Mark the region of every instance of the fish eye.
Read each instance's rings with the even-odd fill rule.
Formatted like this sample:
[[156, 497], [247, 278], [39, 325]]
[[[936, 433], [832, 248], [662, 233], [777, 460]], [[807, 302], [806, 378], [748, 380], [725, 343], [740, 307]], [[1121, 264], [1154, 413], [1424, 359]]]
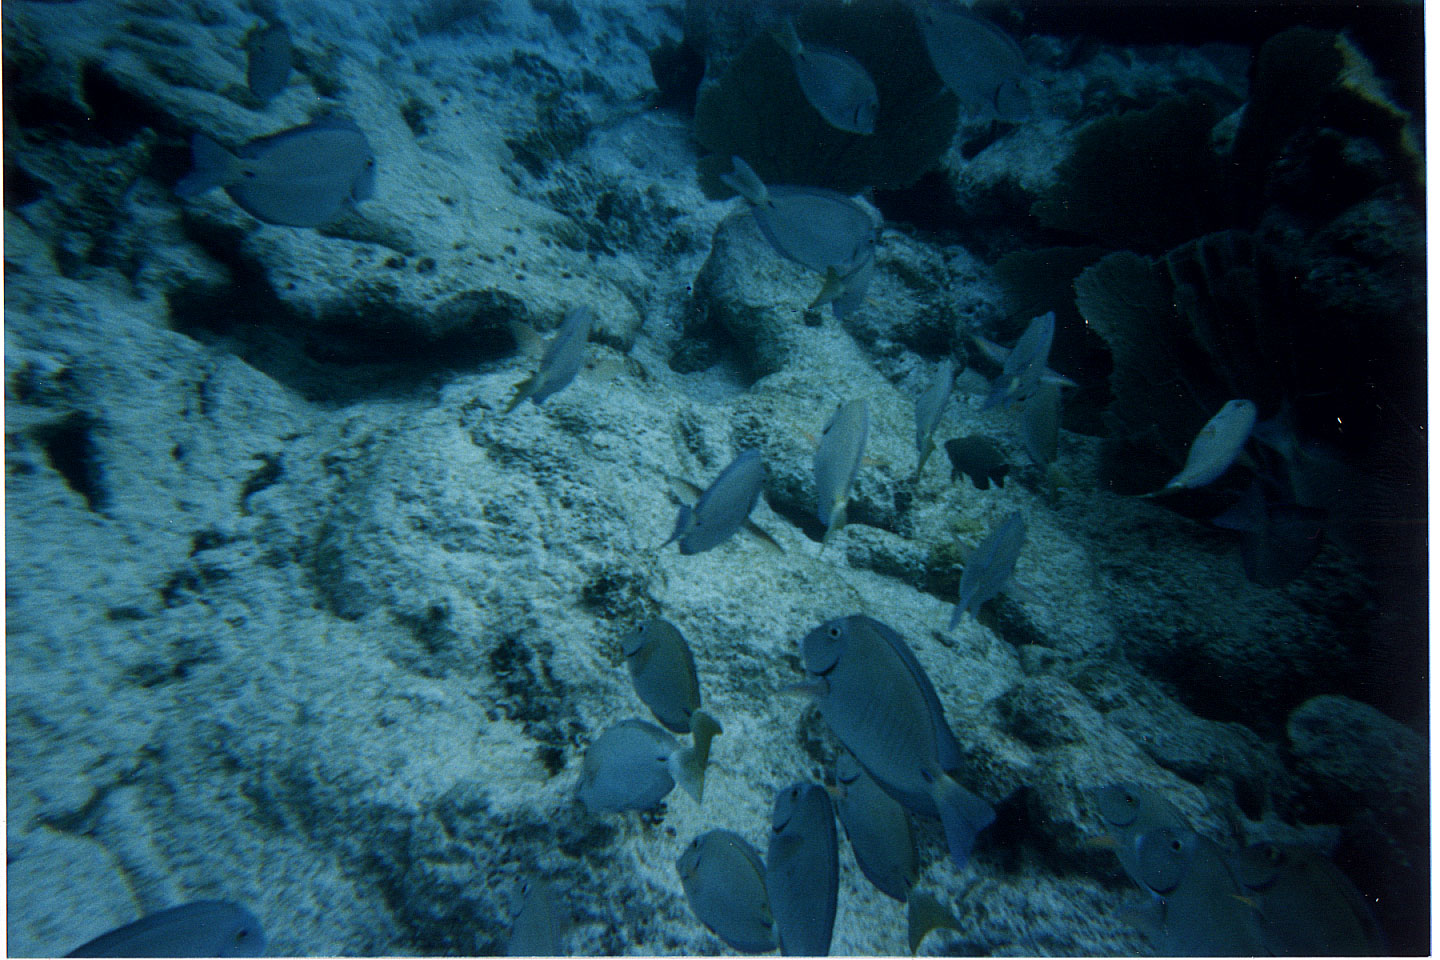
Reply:
[[831, 626], [828, 631], [828, 635], [833, 639], [839, 640], [841, 636], [841, 629], [837, 626]]

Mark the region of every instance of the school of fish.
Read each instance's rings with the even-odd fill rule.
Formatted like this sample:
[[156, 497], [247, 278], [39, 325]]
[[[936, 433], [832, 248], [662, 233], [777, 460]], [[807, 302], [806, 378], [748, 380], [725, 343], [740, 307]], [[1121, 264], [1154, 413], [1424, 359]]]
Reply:
[[[804, 781], [777, 789], [763, 857], [743, 835], [717, 828], [694, 837], [675, 862], [680, 887], [696, 919], [737, 952], [819, 956], [829, 952], [837, 912], [840, 821], [861, 874], [884, 895], [906, 905], [912, 952], [932, 929], [960, 926], [933, 895], [916, 888], [922, 871], [910, 817], [938, 820], [955, 870], [961, 871], [997, 815], [991, 801], [970, 789], [965, 757], [927, 672], [906, 639], [885, 623], [857, 614], [825, 621], [798, 640], [807, 692], [837, 745], [832, 786]], [[1162, 951], [1175, 954], [1345, 954], [1383, 950], [1383, 941], [1354, 886], [1321, 852], [1266, 844], [1233, 850], [1193, 831], [1159, 791], [1122, 783], [1102, 788], [1095, 797], [1105, 843], [1146, 897], [1134, 919]], [[699, 805], [718, 721], [704, 709], [695, 656], [678, 626], [654, 617], [629, 626], [620, 645], [634, 692], [656, 722], [633, 716], [613, 724], [587, 743], [574, 796], [592, 816], [657, 810], [678, 784]], [[321, 228], [375, 195], [376, 157], [365, 134], [348, 118], [326, 116], [230, 149], [198, 131], [192, 138], [193, 170], [174, 187], [187, 200], [221, 187], [240, 208], [267, 225]], [[736, 155], [724, 176], [775, 253], [823, 278], [812, 308], [828, 303], [838, 319], [863, 307], [875, 271], [880, 222], [868, 204], [824, 187], [764, 183], [746, 159]], [[1012, 121], [1028, 111], [1025, 53], [1009, 34], [969, 10], [921, 7], [916, 21], [936, 72], [968, 113]], [[1063, 389], [1076, 383], [1048, 367], [1057, 319], [1052, 311], [1034, 318], [1011, 348], [973, 336], [978, 355], [1000, 368], [973, 414], [992, 416], [1018, 407], [1024, 451], [1042, 471], [1059, 457]], [[265, 946], [258, 922], [243, 906], [203, 900], [153, 914], [79, 947], [71, 956], [247, 955]], [[833, 128], [868, 139], [884, 132], [888, 108], [866, 66], [848, 52], [803, 38], [789, 18], [771, 35], [788, 57], [806, 101]], [[761, 449], [740, 449], [692, 503], [680, 505], [670, 538], [687, 557], [719, 548], [745, 527], [779, 547], [749, 520], [768, 482]], [[848, 523], [873, 425], [865, 397], [839, 401], [821, 431], [812, 462], [816, 517], [829, 543]], [[1219, 524], [1248, 532], [1247, 565], [1280, 583], [1290, 574], [1284, 537], [1315, 542], [1316, 517], [1293, 504], [1278, 502], [1259, 483]], [[953, 630], [1011, 585], [1027, 539], [1025, 516], [1009, 511], [973, 549], [964, 567], [948, 629]], [[1245, 458], [1244, 447], [1257, 428], [1255, 403], [1239, 398], [1220, 408], [1198, 433], [1183, 467], [1154, 497], [1208, 486]], [[589, 305], [574, 305], [503, 410], [508, 415], [528, 399], [537, 406], [572, 383], [583, 368], [595, 315]], [[563, 953], [570, 919], [562, 891], [538, 875], [526, 881], [507, 950], [512, 955]], [[258, 23], [245, 40], [247, 88], [262, 106], [284, 95], [292, 66], [290, 34], [283, 21]], [[957, 355], [941, 356], [914, 407], [915, 480], [922, 474], [957, 388]], [[982, 492], [1002, 487], [1012, 464], [994, 439], [974, 434], [943, 441], [954, 471]], [[516, 339], [539, 341], [527, 327]]]

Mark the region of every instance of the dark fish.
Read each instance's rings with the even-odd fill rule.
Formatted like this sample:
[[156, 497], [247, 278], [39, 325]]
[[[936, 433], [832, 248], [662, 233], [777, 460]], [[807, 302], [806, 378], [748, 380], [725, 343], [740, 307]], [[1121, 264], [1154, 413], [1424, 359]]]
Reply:
[[194, 169], [174, 187], [177, 195], [188, 198], [221, 186], [242, 209], [268, 224], [312, 228], [328, 222], [352, 205], [374, 194], [375, 156], [364, 134], [351, 121], [324, 119], [249, 142], [234, 154], [201, 133], [192, 138]]
[[988, 490], [992, 482], [1003, 488], [1005, 475], [1010, 468], [1004, 455], [994, 441], [979, 435], [948, 440], [944, 445], [952, 466], [952, 480], [958, 479], [962, 473], [968, 476], [977, 489]]
[[289, 31], [284, 23], [274, 22], [252, 29], [245, 39], [247, 58], [247, 83], [252, 94], [264, 104], [268, 103], [284, 90], [292, 67], [292, 49]]
[[71, 957], [258, 957], [264, 953], [265, 939], [258, 920], [244, 907], [227, 901], [196, 901], [154, 913], [93, 939], [67, 955]]
[[681, 553], [687, 555], [706, 551], [722, 544], [744, 525], [759, 496], [764, 478], [764, 466], [758, 450], [750, 449], [741, 452], [703, 493], [693, 508], [683, 505], [679, 508], [673, 533], [664, 545], [679, 539]]

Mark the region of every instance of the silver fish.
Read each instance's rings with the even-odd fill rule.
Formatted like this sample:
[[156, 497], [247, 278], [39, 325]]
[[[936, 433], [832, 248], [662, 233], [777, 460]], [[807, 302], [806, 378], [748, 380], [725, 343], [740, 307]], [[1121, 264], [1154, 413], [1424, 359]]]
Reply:
[[507, 414], [527, 398], [537, 405], [569, 384], [577, 374], [584, 361], [584, 351], [595, 316], [593, 310], [583, 304], [568, 311], [560, 329], [547, 345], [536, 372], [518, 386], [516, 392], [501, 414]]
[[506, 956], [563, 956], [562, 940], [569, 923], [567, 913], [553, 887], [543, 879], [533, 878], [525, 883], [522, 906], [512, 924], [511, 935], [506, 947]]
[[799, 186], [766, 186], [744, 160], [738, 156], [732, 158], [734, 173], [722, 175], [721, 179], [747, 200], [759, 229], [778, 253], [822, 275], [831, 269], [839, 279], [849, 277], [868, 264], [873, 265], [876, 225], [869, 212], [851, 198], [832, 190]]
[[696, 837], [678, 859], [676, 865], [687, 900], [693, 913], [707, 928], [733, 949], [746, 953], [764, 953], [776, 948], [776, 940], [765, 882], [765, 869], [758, 854], [744, 838], [728, 830], [716, 829]]
[[700, 803], [704, 770], [691, 747], [682, 747], [669, 733], [651, 723], [629, 718], [608, 728], [587, 748], [577, 786], [577, 797], [593, 814], [651, 809], [659, 805], [678, 782]]
[[1024, 403], [1022, 409], [1022, 438], [1027, 452], [1037, 466], [1044, 467], [1055, 460], [1058, 450], [1061, 398], [1060, 387], [1054, 383], [1042, 382]]
[[1247, 899], [1255, 903], [1261, 918], [1260, 933], [1266, 952], [1276, 956], [1376, 956], [1390, 953], [1387, 942], [1364, 897], [1344, 873], [1321, 852], [1303, 845], [1254, 844], [1237, 854], [1232, 864]]
[[919, 458], [916, 474], [921, 472], [928, 458], [935, 448], [933, 436], [954, 389], [955, 373], [953, 357], [947, 356], [942, 362], [929, 386], [916, 400], [915, 415], [916, 431], [915, 435], [916, 447]]
[[746, 521], [760, 493], [764, 477], [764, 466], [758, 450], [750, 449], [741, 452], [720, 474], [692, 507], [682, 505], [679, 509], [673, 533], [663, 546], [679, 539], [681, 553], [686, 555], [707, 551], [727, 541]]
[[245, 39], [247, 58], [247, 84], [252, 94], [265, 105], [284, 90], [292, 67], [292, 48], [289, 31], [284, 23], [272, 22], [252, 29]]
[[838, 847], [833, 806], [829, 794], [820, 785], [800, 783], [781, 791], [774, 804], [770, 839], [765, 864], [766, 889], [783, 956], [824, 956], [829, 952], [838, 896]]
[[813, 463], [817, 494], [817, 513], [821, 523], [827, 527], [826, 540], [846, 523], [846, 508], [852, 487], [860, 465], [870, 426], [868, 404], [863, 400], [855, 400], [838, 407], [825, 428], [818, 444]]
[[1054, 336], [1055, 316], [1053, 311], [1033, 319], [1012, 350], [1006, 355], [1002, 372], [994, 382], [981, 407], [982, 411], [998, 406], [1008, 406], [1029, 396], [1039, 385], [1047, 372], [1048, 359]]
[[1000, 592], [1010, 580], [1026, 535], [1024, 518], [1018, 510], [1008, 515], [1002, 523], [981, 545], [965, 566], [959, 590], [959, 598], [949, 623], [949, 629], [955, 629], [966, 613], [976, 614], [982, 605]]
[[636, 693], [650, 709], [660, 723], [674, 733], [690, 733], [692, 716], [701, 707], [701, 694], [692, 653], [681, 632], [666, 620], [652, 619], [641, 622], [624, 638], [622, 648]]
[[195, 901], [145, 916], [131, 923], [97, 937], [69, 953], [68, 957], [257, 957], [263, 955], [265, 938], [258, 920], [244, 907], [227, 901]]
[[1219, 478], [1236, 460], [1255, 426], [1257, 411], [1255, 404], [1249, 400], [1238, 399], [1227, 402], [1201, 429], [1190, 447], [1184, 468], [1160, 490], [1143, 496], [1152, 497], [1178, 490], [1202, 487]]
[[1029, 100], [1023, 84], [1028, 68], [1023, 52], [1013, 38], [985, 19], [962, 9], [940, 9], [932, 6], [918, 15], [921, 32], [932, 63], [944, 83], [958, 98], [965, 112], [1012, 121], [1022, 119], [1029, 113]]
[[950, 773], [961, 766], [960, 750], [927, 675], [902, 638], [885, 624], [863, 616], [851, 616], [829, 621], [809, 633], [802, 642], [802, 656], [816, 693], [822, 717], [844, 746], [887, 793], [913, 811], [941, 819], [953, 863], [963, 868], [978, 833], [995, 819], [992, 806], [960, 785]]
[[233, 154], [202, 133], [192, 137], [193, 170], [174, 187], [180, 197], [192, 197], [221, 186], [241, 208], [263, 222], [282, 226], [317, 227], [331, 220], [352, 205], [374, 194], [375, 156], [363, 132], [351, 122], [332, 118], [320, 120], [249, 142]]
[[879, 105], [877, 87], [866, 69], [849, 54], [818, 45], [801, 43], [792, 21], [787, 19], [783, 29], [775, 33], [776, 39], [791, 58], [797, 79], [807, 100], [830, 125], [845, 131], [865, 135], [873, 134]]

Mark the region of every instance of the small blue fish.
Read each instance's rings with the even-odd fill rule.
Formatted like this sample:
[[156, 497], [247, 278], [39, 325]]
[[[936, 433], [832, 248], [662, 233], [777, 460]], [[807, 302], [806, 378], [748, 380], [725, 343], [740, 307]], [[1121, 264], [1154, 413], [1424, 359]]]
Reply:
[[622, 648], [636, 693], [651, 710], [659, 722], [672, 732], [681, 734], [690, 733], [692, 715], [701, 707], [701, 692], [692, 653], [683, 635], [673, 624], [661, 619], [649, 619], [641, 622], [623, 639]]
[[216, 187], [223, 187], [237, 205], [261, 221], [281, 226], [316, 227], [325, 224], [350, 206], [374, 195], [375, 156], [364, 134], [350, 121], [328, 118], [252, 141], [233, 154], [202, 133], [192, 137], [193, 170], [174, 187], [178, 197], [194, 197]]
[[699, 804], [703, 792], [704, 764], [691, 747], [684, 747], [662, 728], [642, 720], [628, 719], [607, 728], [586, 750], [577, 787], [577, 798], [593, 813], [604, 813], [651, 809], [657, 807], [678, 781]]
[[825, 283], [812, 306], [828, 302], [837, 317], [843, 317], [861, 304], [873, 274], [877, 226], [870, 213], [848, 196], [822, 188], [780, 185], [767, 187], [742, 157], [732, 157], [733, 173], [722, 175], [721, 180], [738, 192], [751, 206], [750, 211], [764, 237], [780, 255], [825, 276]]
[[759, 496], [765, 473], [759, 450], [749, 449], [742, 452], [726, 467], [692, 507], [683, 505], [679, 508], [673, 533], [663, 546], [679, 539], [681, 554], [688, 555], [707, 551], [727, 541], [745, 523]]
[[916, 447], [919, 458], [916, 473], [918, 477], [935, 446], [933, 436], [953, 392], [955, 379], [954, 358], [947, 356], [943, 360], [926, 390], [916, 399], [915, 416], [916, 431], [915, 436]]
[[921, 32], [932, 63], [945, 85], [955, 94], [966, 113], [1012, 121], [1023, 119], [1030, 112], [1029, 97], [1023, 85], [1028, 68], [1023, 52], [1013, 38], [988, 21], [963, 9], [942, 9], [933, 4], [918, 15]]
[[822, 46], [802, 44], [791, 21], [787, 19], [783, 29], [775, 33], [776, 39], [791, 58], [797, 79], [807, 100], [830, 125], [845, 131], [865, 135], [873, 134], [879, 105], [878, 90], [865, 67], [848, 54]]
[[965, 566], [959, 590], [959, 599], [949, 623], [949, 630], [957, 627], [966, 613], [976, 614], [983, 604], [1000, 592], [1010, 580], [1026, 535], [1026, 526], [1021, 512], [1015, 511], [1008, 515], [999, 527], [987, 538]]
[[800, 783], [781, 791], [776, 797], [772, 817], [772, 827], [765, 865], [766, 888], [783, 956], [825, 956], [829, 951], [838, 897], [838, 844], [833, 806], [829, 794], [820, 785]]
[[868, 404], [862, 399], [839, 406], [824, 429], [815, 454], [813, 466], [816, 481], [818, 518], [826, 528], [826, 540], [846, 524], [846, 509], [852, 487], [860, 466], [870, 426]]
[[927, 674], [903, 639], [890, 627], [869, 617], [855, 615], [828, 621], [806, 635], [801, 644], [802, 658], [825, 723], [881, 788], [912, 811], [940, 819], [955, 868], [963, 868], [978, 834], [994, 821], [994, 809], [984, 800], [964, 788], [950, 773], [961, 766], [960, 748], [944, 718], [943, 710]]
[[1022, 406], [1022, 439], [1027, 452], [1035, 464], [1043, 468], [1055, 460], [1058, 450], [1061, 398], [1060, 387], [1055, 383], [1042, 382]]
[[520, 384], [501, 415], [507, 414], [527, 398], [537, 404], [570, 384], [584, 363], [584, 351], [594, 319], [594, 311], [583, 305], [569, 310], [560, 329], [548, 344], [535, 374]]
[[743, 953], [764, 953], [776, 948], [774, 924], [765, 883], [765, 868], [757, 852], [745, 839], [732, 831], [715, 829], [696, 837], [677, 860], [676, 865], [687, 900], [693, 913], [707, 928], [732, 948]]
[[982, 404], [982, 411], [999, 406], [1009, 406], [1026, 398], [1038, 387], [1048, 372], [1047, 366], [1055, 328], [1055, 315], [1053, 311], [1033, 319], [1014, 347], [1004, 358], [1002, 372], [993, 383], [990, 391]]
[[259, 921], [244, 907], [227, 901], [195, 901], [145, 916], [131, 923], [97, 937], [69, 953], [68, 957], [257, 957], [264, 954], [265, 940]]
[[524, 885], [522, 906], [512, 924], [511, 935], [506, 947], [506, 956], [563, 956], [562, 941], [569, 924], [567, 912], [553, 887], [539, 877], [528, 880]]
[[1277, 956], [1376, 956], [1390, 953], [1382, 931], [1362, 894], [1342, 871], [1321, 852], [1304, 846], [1263, 843], [1250, 846], [1234, 857], [1235, 872], [1247, 896], [1257, 907], [1261, 920], [1261, 937], [1268, 952]]
[[285, 89], [292, 67], [292, 48], [289, 31], [285, 24], [277, 21], [253, 28], [246, 38], [245, 45], [247, 56], [247, 83], [251, 92], [261, 103], [266, 105]]

